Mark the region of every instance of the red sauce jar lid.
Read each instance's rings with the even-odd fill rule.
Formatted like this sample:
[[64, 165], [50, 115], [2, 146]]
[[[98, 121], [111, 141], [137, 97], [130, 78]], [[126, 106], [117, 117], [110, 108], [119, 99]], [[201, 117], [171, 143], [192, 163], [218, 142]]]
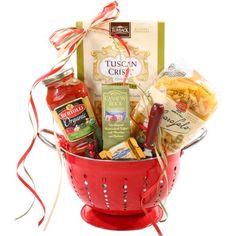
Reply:
[[47, 86], [50, 84], [55, 83], [53, 82], [57, 82], [66, 77], [74, 73], [74, 69], [72, 68], [68, 68], [70, 69], [65, 69], [54, 75], [47, 78], [48, 79], [43, 80], [44, 85]]

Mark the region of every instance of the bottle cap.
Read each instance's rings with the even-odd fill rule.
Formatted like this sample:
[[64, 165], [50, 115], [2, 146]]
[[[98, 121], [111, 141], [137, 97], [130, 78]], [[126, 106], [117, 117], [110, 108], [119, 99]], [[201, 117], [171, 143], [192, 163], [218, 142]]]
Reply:
[[47, 79], [43, 80], [44, 85], [47, 86], [50, 84], [55, 83], [53, 82], [57, 82], [69, 75], [74, 73], [74, 69], [72, 68], [68, 68], [70, 69], [65, 69], [54, 75], [48, 77]]

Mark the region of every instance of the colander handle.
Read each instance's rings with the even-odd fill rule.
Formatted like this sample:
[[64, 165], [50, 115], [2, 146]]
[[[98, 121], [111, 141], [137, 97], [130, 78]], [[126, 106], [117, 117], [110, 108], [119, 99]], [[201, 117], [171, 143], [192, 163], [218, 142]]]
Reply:
[[199, 142], [204, 139], [207, 134], [207, 129], [204, 127], [200, 129], [203, 131], [201, 133], [197, 138], [192, 141], [181, 150], [183, 151], [185, 150], [188, 149], [193, 146]]
[[[52, 135], [54, 135], [54, 132], [52, 130], [46, 129], [42, 129], [42, 130], [38, 132], [38, 136], [41, 141], [49, 147], [54, 150], [56, 150], [56, 145], [47, 139], [43, 134], [44, 133]], [[56, 133], [57, 137], [60, 138], [61, 136], [60, 134]]]

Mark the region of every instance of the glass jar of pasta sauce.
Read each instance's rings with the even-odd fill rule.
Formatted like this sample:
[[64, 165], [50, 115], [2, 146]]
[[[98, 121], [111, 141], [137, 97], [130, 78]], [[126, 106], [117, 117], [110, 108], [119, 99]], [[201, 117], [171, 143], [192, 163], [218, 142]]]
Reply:
[[97, 126], [97, 122], [90, 102], [89, 97], [88, 91], [84, 83], [75, 77], [73, 67], [62, 71], [54, 75], [49, 77], [43, 81], [45, 86], [47, 87], [47, 95], [46, 100], [55, 120], [69, 144], [69, 151], [75, 154], [90, 157], [96, 157], [98, 151], [97, 142], [96, 132]]

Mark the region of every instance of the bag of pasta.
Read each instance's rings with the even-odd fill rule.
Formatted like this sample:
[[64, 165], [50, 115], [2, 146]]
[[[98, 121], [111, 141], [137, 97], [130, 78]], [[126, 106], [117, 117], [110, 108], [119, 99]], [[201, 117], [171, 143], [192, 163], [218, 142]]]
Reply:
[[[146, 92], [146, 98], [141, 100], [133, 112], [133, 118], [136, 122], [135, 123], [143, 124], [147, 123], [149, 106], [154, 102], [162, 103], [166, 109], [160, 125], [161, 128], [162, 142], [166, 147], [168, 154], [174, 153], [184, 147], [194, 136], [209, 118], [216, 108], [217, 104], [216, 96], [209, 88], [206, 81], [199, 73], [194, 70], [185, 70], [175, 64], [171, 64], [168, 69], [162, 72], [157, 80]], [[133, 124], [132, 127], [132, 134], [136, 137], [138, 130], [137, 125]]]

